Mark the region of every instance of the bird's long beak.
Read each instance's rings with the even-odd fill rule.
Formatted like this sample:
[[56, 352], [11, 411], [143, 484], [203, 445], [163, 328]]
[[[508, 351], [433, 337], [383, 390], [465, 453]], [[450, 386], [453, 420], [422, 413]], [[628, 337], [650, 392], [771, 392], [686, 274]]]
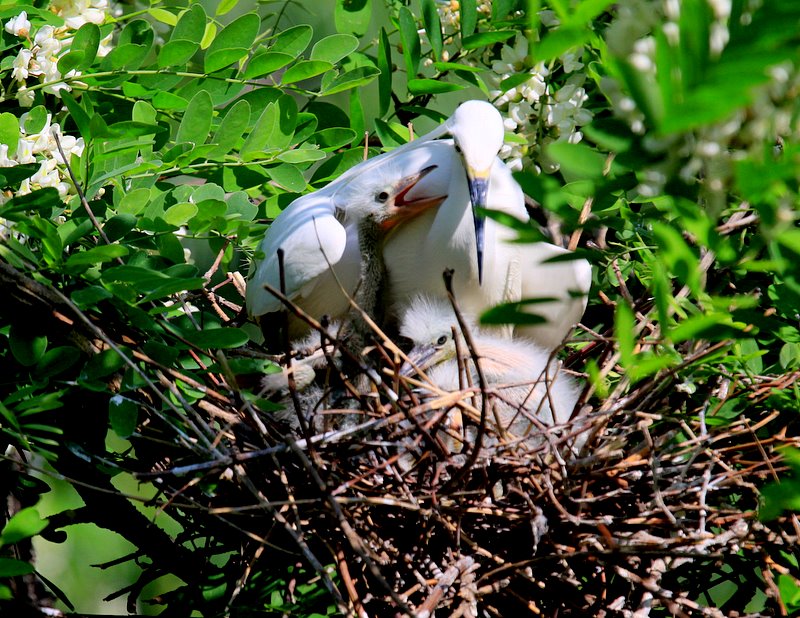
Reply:
[[432, 164], [416, 173], [402, 179], [397, 186], [393, 202], [392, 216], [383, 221], [382, 226], [384, 232], [388, 232], [400, 223], [415, 217], [431, 208], [437, 207], [449, 196], [445, 195], [423, 195], [413, 198], [408, 194], [423, 178], [439, 167]]
[[408, 377], [413, 376], [419, 371], [425, 372], [429, 368], [437, 364], [441, 361], [443, 356], [441, 348], [431, 345], [419, 346], [408, 353], [408, 361], [403, 363], [399, 371], [400, 375]]
[[476, 243], [479, 285], [482, 281], [484, 248], [484, 237], [485, 219], [483, 215], [478, 212], [478, 209], [485, 209], [487, 206], [487, 200], [489, 180], [489, 170], [477, 172], [474, 170], [467, 168], [467, 179], [473, 215]]

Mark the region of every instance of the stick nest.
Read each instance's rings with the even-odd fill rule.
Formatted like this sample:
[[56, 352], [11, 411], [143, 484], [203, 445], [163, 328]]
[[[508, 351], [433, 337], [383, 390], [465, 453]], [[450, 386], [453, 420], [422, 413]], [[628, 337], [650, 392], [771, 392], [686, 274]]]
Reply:
[[[461, 403], [465, 418], [479, 422], [473, 389], [420, 401], [389, 352], [384, 350], [380, 384], [346, 391], [352, 381], [334, 363], [327, 366], [325, 385], [336, 383], [344, 395], [331, 396], [316, 409], [316, 420], [292, 430], [278, 413], [264, 412], [236, 397], [221, 396], [201, 413], [211, 439], [209, 448], [175, 449], [138, 474], [160, 487], [164, 508], [198, 539], [213, 529], [223, 550], [239, 543], [237, 559], [230, 563], [240, 601], [275, 589], [270, 577], [296, 569], [279, 587], [303, 612], [313, 605], [314, 592], [335, 601], [339, 612], [352, 615], [545, 616], [727, 616], [780, 614], [781, 608], [775, 574], [798, 574], [791, 557], [799, 528], [793, 516], [766, 523], [758, 520], [759, 487], [782, 471], [778, 446], [797, 443], [797, 420], [769, 408], [769, 392], [781, 385], [766, 377], [745, 381], [715, 380], [702, 398], [675, 387], [680, 378], [673, 371], [633, 385], [623, 377], [604, 399], [586, 389], [569, 426], [543, 428], [535, 445], [495, 434], [487, 420], [485, 440], [496, 445], [472, 453], [468, 444], [459, 452], [443, 444], [445, 414]], [[612, 341], [588, 334], [589, 344], [566, 360], [565, 366], [579, 373], [590, 357], [606, 376], [618, 369]], [[174, 440], [174, 429], [155, 419], [142, 432], [139, 443]], [[728, 398], [744, 394], [753, 405], [746, 415], [720, 415]], [[576, 435], [590, 436], [578, 453], [573, 446]], [[704, 352], [695, 348], [686, 353], [687, 364]]]

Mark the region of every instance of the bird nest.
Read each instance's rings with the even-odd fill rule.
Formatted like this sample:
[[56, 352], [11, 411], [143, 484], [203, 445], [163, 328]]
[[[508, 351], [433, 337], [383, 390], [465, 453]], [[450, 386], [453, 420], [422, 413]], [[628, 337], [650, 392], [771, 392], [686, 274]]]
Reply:
[[[796, 542], [797, 524], [792, 517], [767, 524], [758, 520], [759, 486], [776, 477], [782, 465], [777, 446], [797, 442], [795, 422], [762, 405], [773, 386], [766, 378], [736, 385], [748, 391], [753, 413], [718, 424], [714, 411], [675, 387], [675, 375], [667, 374], [632, 385], [622, 378], [616, 391], [603, 398], [591, 394], [588, 383], [569, 424], [539, 428], [536, 441], [499, 433], [491, 421], [492, 391], [476, 397], [479, 387], [418, 398], [419, 377], [401, 375], [395, 349], [389, 344], [371, 355], [369, 379], [356, 376], [330, 355], [323, 371], [326, 402], [314, 407], [294, 393], [285, 398], [291, 417], [304, 420], [293, 429], [262, 400], [249, 403], [217, 394], [205, 419], [216, 438], [205, 457], [178, 451], [137, 476], [153, 481], [168, 499], [163, 506], [200, 537], [224, 522], [241, 548], [235, 597], [277, 594], [297, 612], [309, 612], [334, 599], [340, 612], [353, 615], [533, 616], [762, 615], [779, 606], [775, 573], [798, 571], [785, 552]], [[580, 374], [587, 358], [593, 358], [606, 375], [617, 368], [613, 342], [588, 333], [565, 361], [563, 370]], [[483, 428], [482, 446], [445, 439], [449, 412], [461, 411], [465, 424]], [[705, 401], [726, 401], [732, 387], [721, 382]], [[173, 431], [153, 419], [143, 438]]]

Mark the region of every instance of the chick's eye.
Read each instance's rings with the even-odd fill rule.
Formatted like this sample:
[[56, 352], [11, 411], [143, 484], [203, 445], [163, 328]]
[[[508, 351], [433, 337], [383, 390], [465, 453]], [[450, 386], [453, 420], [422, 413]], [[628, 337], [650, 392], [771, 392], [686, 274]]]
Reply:
[[454, 148], [456, 152], [460, 154], [463, 151], [458, 143], [454, 143]]
[[378, 202], [382, 203], [386, 202], [389, 198], [389, 193], [386, 191], [380, 191], [382, 192], [377, 193], [375, 197]]
[[445, 344], [448, 340], [448, 336], [442, 335], [437, 339], [436, 344], [437, 346], [441, 346]]

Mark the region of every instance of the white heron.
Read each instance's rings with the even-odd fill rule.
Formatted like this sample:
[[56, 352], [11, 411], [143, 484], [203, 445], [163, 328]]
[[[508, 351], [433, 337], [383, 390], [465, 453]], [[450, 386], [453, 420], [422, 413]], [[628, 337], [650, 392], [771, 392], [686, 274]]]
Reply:
[[[562, 425], [568, 422], [579, 396], [580, 390], [577, 381], [566, 373], [548, 351], [529, 340], [519, 339], [509, 340], [479, 328], [468, 317], [467, 322], [480, 368], [485, 378], [490, 399], [487, 403], [493, 405], [497, 416], [490, 413], [486, 420], [495, 435], [503, 435], [507, 432], [528, 446], [541, 444], [540, 430], [542, 426]], [[479, 385], [478, 373], [450, 305], [444, 299], [416, 296], [402, 314], [399, 333], [411, 340], [414, 346], [408, 356], [411, 363], [403, 367], [402, 373], [408, 375], [418, 369], [426, 374], [434, 386], [445, 391], [463, 390], [468, 384]], [[502, 426], [497, 428], [496, 417]], [[458, 359], [459, 350], [464, 358]]]
[[[532, 245], [512, 244], [515, 234], [511, 229], [476, 214], [475, 207], [485, 207], [528, 221], [522, 190], [496, 155], [503, 141], [503, 120], [492, 105], [478, 101], [467, 101], [445, 123], [415, 141], [353, 167], [323, 189], [294, 201], [271, 225], [258, 249], [262, 256], [248, 285], [246, 302], [250, 315], [257, 316], [282, 310], [281, 302], [264, 288], [264, 283], [280, 289], [278, 249], [284, 250], [285, 294], [313, 317], [340, 317], [350, 307], [339, 283], [350, 296], [356, 288], [361, 268], [356, 208], [350, 217], [345, 213], [364, 195], [375, 195], [395, 181], [434, 164], [438, 168], [407, 194], [414, 200], [446, 195], [447, 199], [438, 207], [403, 208], [405, 214], [386, 232], [383, 253], [387, 274], [386, 297], [389, 314], [419, 292], [444, 297], [443, 270], [454, 269], [454, 290], [463, 308], [477, 315], [497, 303], [529, 297], [555, 297], [551, 305], [533, 306], [533, 311], [557, 320], [550, 325], [531, 328], [530, 335], [549, 347], [557, 346], [584, 312], [591, 269], [585, 260], [556, 264], [542, 264], [543, 259], [564, 250], [544, 242]], [[290, 336], [297, 337], [306, 330], [301, 321], [290, 320]], [[449, 133], [453, 139], [437, 139]]]

